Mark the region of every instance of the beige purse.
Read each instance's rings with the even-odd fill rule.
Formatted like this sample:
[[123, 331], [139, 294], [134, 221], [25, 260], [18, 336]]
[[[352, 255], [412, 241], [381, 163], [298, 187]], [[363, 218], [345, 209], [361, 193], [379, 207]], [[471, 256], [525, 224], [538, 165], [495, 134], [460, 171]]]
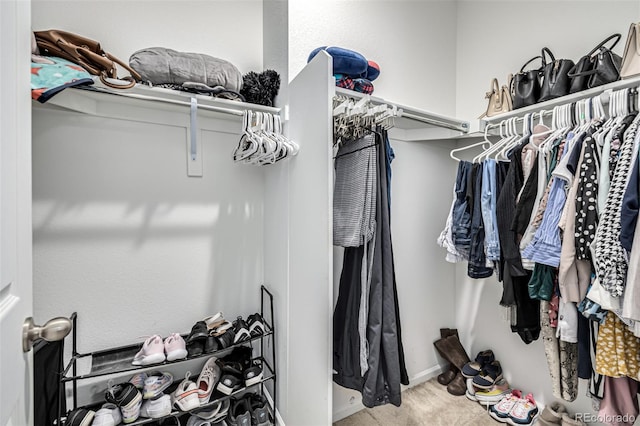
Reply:
[[621, 78], [629, 78], [635, 76], [640, 75], [640, 23], [632, 23], [630, 27], [625, 47], [620, 73]]
[[485, 96], [488, 100], [488, 104], [486, 112], [479, 117], [479, 118], [495, 116], [512, 110], [512, 101], [510, 89], [511, 74], [508, 79], [508, 84], [501, 87], [500, 86], [496, 78], [492, 79], [490, 90]]

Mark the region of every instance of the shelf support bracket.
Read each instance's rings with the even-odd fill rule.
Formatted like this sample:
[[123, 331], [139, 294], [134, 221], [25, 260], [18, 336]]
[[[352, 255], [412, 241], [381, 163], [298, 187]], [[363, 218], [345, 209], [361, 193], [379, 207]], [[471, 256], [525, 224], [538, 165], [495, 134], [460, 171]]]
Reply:
[[195, 97], [191, 97], [190, 106], [190, 127], [188, 128], [187, 147], [187, 175], [190, 177], [203, 177], [202, 162], [202, 148], [200, 134], [197, 121], [198, 105], [197, 98]]

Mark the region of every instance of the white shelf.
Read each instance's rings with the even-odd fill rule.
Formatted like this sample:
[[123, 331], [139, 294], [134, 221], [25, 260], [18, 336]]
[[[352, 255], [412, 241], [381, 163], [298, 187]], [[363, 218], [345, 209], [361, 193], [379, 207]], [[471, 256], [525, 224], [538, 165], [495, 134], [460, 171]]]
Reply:
[[[484, 126], [488, 123], [496, 123], [514, 117], [522, 117], [527, 113], [538, 112], [542, 110], [551, 111], [556, 106], [575, 102], [584, 99], [589, 98], [621, 89], [640, 86], [640, 75], [632, 78], [621, 80], [600, 86], [550, 100], [514, 110], [502, 114], [487, 118], [481, 119], [480, 131], [484, 131]], [[603, 101], [608, 102], [608, 94]]]
[[[395, 118], [395, 127], [389, 131], [392, 138], [407, 141], [415, 141], [455, 139], [460, 137], [468, 132], [470, 124], [468, 121], [455, 118], [423, 110], [389, 101], [378, 97], [370, 96], [370, 100], [373, 104], [378, 105], [385, 104], [389, 106], [395, 106], [402, 111], [402, 115]], [[347, 89], [336, 87], [335, 94], [350, 97], [355, 99], [359, 99], [367, 95]]]
[[277, 115], [280, 113], [280, 109], [261, 105], [242, 102], [157, 87], [151, 87], [139, 84], [129, 89], [115, 89], [107, 87], [97, 81], [94, 85], [73, 87], [65, 90], [50, 99], [45, 105], [50, 105], [83, 113], [99, 115], [99, 103], [110, 103], [125, 104], [135, 107], [141, 107], [147, 109], [189, 113], [192, 98], [197, 99], [199, 115], [209, 116], [213, 118], [237, 120], [247, 110], [266, 112]]

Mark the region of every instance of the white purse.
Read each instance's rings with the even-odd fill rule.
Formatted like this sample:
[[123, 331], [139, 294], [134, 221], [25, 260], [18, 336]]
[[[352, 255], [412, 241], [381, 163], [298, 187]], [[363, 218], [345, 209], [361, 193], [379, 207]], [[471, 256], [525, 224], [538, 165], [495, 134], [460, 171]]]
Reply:
[[621, 78], [629, 78], [640, 74], [640, 23], [632, 23], [630, 27], [625, 47], [620, 73]]

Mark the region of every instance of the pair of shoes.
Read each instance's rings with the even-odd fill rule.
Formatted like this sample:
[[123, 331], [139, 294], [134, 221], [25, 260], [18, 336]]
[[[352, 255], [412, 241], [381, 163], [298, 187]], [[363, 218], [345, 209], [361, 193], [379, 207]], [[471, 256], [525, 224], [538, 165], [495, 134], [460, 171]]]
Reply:
[[178, 333], [173, 333], [163, 341], [162, 337], [158, 335], [153, 335], [146, 339], [138, 353], [133, 357], [132, 365], [150, 365], [164, 362], [165, 360], [170, 361], [186, 358], [187, 352], [184, 339]]
[[450, 394], [458, 396], [465, 395], [467, 388], [465, 379], [460, 372], [465, 364], [469, 362], [469, 358], [456, 333], [434, 342], [434, 345], [440, 354], [458, 370], [453, 380], [447, 384], [447, 390]]
[[466, 363], [461, 370], [462, 374], [465, 378], [472, 378], [477, 375], [481, 373], [482, 369], [487, 365], [496, 360], [492, 350], [488, 349], [489, 350], [480, 351], [473, 362], [470, 361]]
[[274, 424], [269, 405], [264, 397], [258, 394], [249, 393], [238, 399], [232, 397], [231, 406], [227, 420], [228, 426], [268, 426]]
[[265, 322], [261, 315], [258, 313], [250, 315], [247, 319], [247, 323], [251, 337], [257, 337], [263, 335], [267, 330]]
[[106, 401], [115, 405], [120, 408], [123, 423], [127, 424], [135, 421], [139, 416], [142, 403], [142, 396], [138, 389], [130, 382], [126, 382], [121, 384], [111, 385], [111, 383], [107, 390], [105, 396]]
[[489, 408], [489, 413], [491, 417], [500, 422], [504, 423], [508, 423], [512, 425], [529, 425], [533, 423], [538, 415], [538, 408], [532, 394], [528, 393], [523, 399], [521, 391], [513, 389], [511, 393], [502, 398], [502, 400]]
[[[454, 365], [450, 363], [448, 369], [442, 373], [437, 377], [437, 381], [444, 386], [448, 385], [455, 377], [457, 374], [458, 370]], [[447, 337], [453, 335], [458, 336], [457, 329], [441, 328], [440, 331], [441, 340]], [[441, 356], [446, 359], [444, 355], [440, 353]]]
[[164, 390], [166, 390], [173, 382], [173, 376], [168, 372], [155, 372], [145, 378], [143, 389], [143, 399], [155, 399], [163, 395]]
[[488, 389], [492, 387], [496, 382], [502, 378], [502, 369], [500, 363], [496, 360], [484, 366], [480, 373], [476, 375], [472, 378], [473, 384], [475, 386], [482, 389]]
[[226, 395], [230, 395], [235, 392], [244, 387], [249, 387], [261, 382], [263, 378], [263, 367], [261, 362], [255, 359], [249, 367], [245, 368], [241, 363], [235, 362], [225, 362], [221, 363], [221, 367], [222, 375], [216, 389]]
[[236, 320], [233, 323], [233, 330], [235, 335], [234, 338], [234, 344], [245, 341], [250, 340], [252, 336], [251, 335], [249, 326], [246, 323], [241, 316], [238, 316]]
[[543, 409], [538, 418], [537, 423], [544, 426], [561, 425], [563, 416], [567, 411], [564, 405], [558, 402], [552, 402]]
[[233, 335], [226, 332], [232, 328], [232, 323], [221, 318], [221, 312], [213, 316], [205, 318], [205, 320], [196, 322], [186, 340], [187, 344], [188, 357], [196, 357], [206, 353], [211, 353], [229, 346], [233, 344]]
[[226, 321], [222, 312], [218, 312], [213, 315], [204, 318], [203, 321], [206, 325], [209, 330], [215, 329], [225, 323]]
[[167, 394], [163, 394], [158, 397], [151, 399], [146, 400], [142, 405], [140, 412], [141, 417], [145, 417], [155, 419], [161, 418], [166, 416], [170, 414], [172, 409], [171, 396]]
[[64, 426], [91, 426], [95, 416], [95, 412], [91, 410], [83, 408], [77, 408], [69, 413], [64, 423]]
[[122, 421], [121, 411], [115, 404], [111, 403], [105, 403], [95, 414], [93, 421], [92, 426], [114, 426], [119, 425]]
[[474, 395], [477, 401], [482, 405], [488, 406], [496, 404], [502, 400], [505, 396], [512, 392], [508, 382], [503, 377], [494, 383], [491, 387], [486, 389], [478, 388], [474, 384], [472, 379], [467, 379], [468, 383], [470, 381], [472, 382], [472, 386], [476, 389]]

